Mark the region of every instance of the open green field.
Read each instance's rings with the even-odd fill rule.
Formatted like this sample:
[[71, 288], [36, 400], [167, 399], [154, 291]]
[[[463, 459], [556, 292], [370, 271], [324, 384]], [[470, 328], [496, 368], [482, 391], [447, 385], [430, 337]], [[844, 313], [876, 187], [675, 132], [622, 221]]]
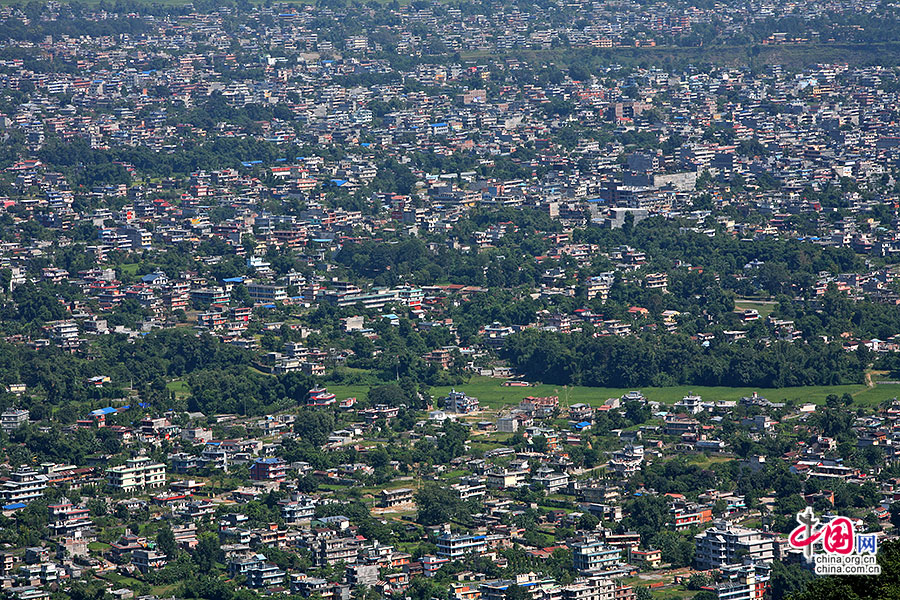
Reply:
[[328, 391], [335, 394], [338, 400], [343, 400], [349, 397], [355, 397], [358, 401], [365, 400], [370, 386], [364, 384], [340, 385], [333, 384], [327, 386]]
[[776, 305], [774, 302], [747, 300], [739, 299], [735, 301], [735, 309], [740, 310], [753, 309], [757, 310], [761, 318], [764, 319], [770, 315], [773, 312]]
[[[870, 387], [860, 385], [818, 386], [772, 389], [737, 387], [678, 386], [657, 388], [649, 387], [639, 388], [646, 398], [666, 404], [673, 404], [689, 393], [696, 393], [709, 400], [737, 400], [756, 392], [774, 402], [785, 402], [791, 400], [798, 403], [808, 402], [823, 404], [828, 395], [850, 393], [854, 398], [856, 405], [871, 407], [900, 395], [900, 386], [884, 385]], [[567, 395], [569, 404], [586, 403], [596, 406], [602, 405], [608, 398], [619, 397], [631, 390], [623, 388], [595, 388], [579, 386], [557, 386], [544, 384], [528, 387], [502, 387], [502, 380], [485, 377], [473, 377], [468, 383], [456, 386], [460, 390], [478, 398], [482, 406], [490, 408], [499, 408], [505, 405], [518, 403], [527, 396], [559, 396], [561, 403]], [[437, 387], [430, 390], [435, 397], [446, 396], [451, 387]]]
[[[677, 386], [636, 388], [649, 400], [671, 405], [690, 393], [697, 394], [708, 400], [736, 401], [755, 392], [774, 402], [787, 402], [824, 404], [827, 396], [833, 394], [840, 396], [848, 392], [853, 397], [855, 406], [871, 408], [900, 395], [900, 385], [858, 385], [816, 386], [770, 389], [742, 387]], [[568, 404], [584, 403], [600, 407], [608, 398], [618, 398], [632, 389], [626, 388], [599, 388], [580, 386], [562, 386], [543, 384], [526, 387], [504, 387], [502, 379], [474, 376], [468, 382], [455, 386], [433, 387], [430, 391], [437, 402], [454, 388], [478, 398], [482, 407], [489, 409], [499, 409], [507, 405], [517, 404], [527, 397], [559, 396], [561, 403], [568, 397]], [[366, 399], [370, 386], [366, 384], [343, 385], [333, 384], [326, 387], [341, 400], [353, 396], [361, 401]], [[167, 383], [167, 388], [182, 397], [190, 395], [190, 390], [184, 381], [176, 380]], [[873, 378], [885, 377], [876, 373]]]
[[166, 383], [166, 389], [170, 391], [174, 392], [177, 397], [185, 397], [190, 395], [190, 389], [186, 382], [182, 380], [174, 380]]
[[131, 275], [137, 275], [137, 272], [139, 265], [138, 263], [127, 263], [119, 265], [119, 266], [124, 273]]

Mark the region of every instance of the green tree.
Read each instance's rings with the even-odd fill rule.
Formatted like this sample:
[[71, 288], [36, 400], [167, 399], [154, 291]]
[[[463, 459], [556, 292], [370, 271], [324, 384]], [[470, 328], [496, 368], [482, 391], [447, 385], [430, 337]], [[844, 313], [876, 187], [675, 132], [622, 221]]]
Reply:
[[192, 556], [201, 573], [210, 573], [214, 567], [216, 563], [222, 559], [222, 554], [218, 535], [211, 532], [206, 532], [199, 536], [198, 544], [194, 550]]
[[415, 499], [418, 510], [417, 515], [417, 522], [427, 526], [443, 524], [453, 520], [464, 508], [462, 503], [451, 489], [434, 483], [429, 483], [417, 492]]
[[525, 587], [514, 584], [507, 587], [504, 593], [504, 600], [531, 600], [532, 596]]
[[167, 526], [159, 530], [156, 537], [157, 548], [168, 557], [174, 557], [176, 550], [176, 542], [175, 537], [171, 529]]
[[787, 564], [780, 562], [772, 562], [771, 583], [772, 600], [784, 600], [794, 594], [802, 591], [814, 578], [813, 574], [808, 570], [797, 564]]
[[324, 445], [333, 431], [335, 426], [335, 417], [330, 411], [324, 410], [305, 410], [300, 414], [295, 422], [294, 430], [300, 437], [304, 441], [316, 447], [320, 447]]
[[578, 519], [578, 529], [588, 531], [594, 531], [600, 523], [600, 519], [594, 515], [590, 513], [585, 513]]
[[880, 544], [877, 558], [882, 571], [880, 576], [824, 577], [815, 578], [808, 582], [803, 591], [790, 596], [791, 600], [851, 600], [900, 598], [900, 541], [890, 540]]
[[900, 502], [895, 502], [890, 505], [890, 521], [892, 525], [900, 531]]

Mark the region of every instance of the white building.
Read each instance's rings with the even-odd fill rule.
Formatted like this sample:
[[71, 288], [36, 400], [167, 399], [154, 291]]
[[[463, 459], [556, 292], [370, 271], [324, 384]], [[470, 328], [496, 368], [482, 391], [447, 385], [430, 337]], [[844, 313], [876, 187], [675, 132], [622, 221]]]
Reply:
[[27, 503], [41, 497], [44, 491], [48, 486], [48, 479], [45, 475], [41, 474], [26, 466], [21, 466], [17, 470], [10, 474], [10, 478], [0, 486], [0, 498], [4, 504], [19, 503]]
[[0, 416], [0, 428], [5, 433], [9, 433], [28, 423], [30, 415], [29, 410], [19, 409], [11, 409], [4, 412]]
[[699, 395], [690, 394], [683, 397], [681, 401], [675, 403], [673, 408], [676, 413], [698, 414], [704, 410], [702, 399]]
[[696, 567], [701, 570], [715, 569], [725, 566], [739, 564], [746, 559], [750, 559], [769, 564], [774, 558], [774, 545], [772, 537], [757, 530], [734, 526], [726, 521], [716, 521], [712, 527], [695, 536], [696, 551], [695, 556]]
[[127, 461], [126, 465], [111, 468], [107, 470], [107, 478], [109, 485], [117, 490], [128, 492], [150, 487], [160, 487], [165, 485], [166, 477], [165, 464], [157, 463], [146, 457], [138, 457]]

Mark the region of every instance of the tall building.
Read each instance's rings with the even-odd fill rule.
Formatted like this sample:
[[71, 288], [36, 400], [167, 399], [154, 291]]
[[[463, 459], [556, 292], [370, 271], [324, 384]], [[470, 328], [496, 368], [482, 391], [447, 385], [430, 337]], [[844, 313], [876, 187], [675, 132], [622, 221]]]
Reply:
[[248, 283], [246, 286], [248, 293], [253, 300], [259, 302], [285, 302], [288, 298], [285, 286], [275, 285], [270, 285], [255, 283]]
[[29, 410], [19, 409], [11, 409], [4, 412], [0, 416], [0, 428], [5, 433], [9, 433], [28, 423], [30, 416]]
[[587, 540], [573, 544], [572, 549], [573, 565], [576, 570], [582, 573], [587, 573], [599, 571], [613, 566], [619, 562], [622, 554], [621, 548], [609, 547], [599, 540]]
[[611, 579], [601, 578], [576, 579], [572, 584], [562, 587], [562, 600], [615, 600], [615, 593], [616, 587]]
[[157, 463], [146, 457], [139, 457], [128, 460], [125, 465], [109, 468], [106, 473], [109, 486], [117, 490], [128, 492], [150, 487], [159, 487], [164, 485], [166, 479], [165, 464]]
[[695, 556], [696, 567], [701, 570], [716, 569], [725, 566], [739, 564], [748, 559], [766, 563], [771, 562], [774, 558], [774, 545], [772, 537], [757, 530], [734, 526], [726, 521], [716, 521], [712, 527], [695, 536], [696, 551]]
[[478, 554], [484, 552], [487, 548], [486, 539], [485, 535], [453, 534], [449, 532], [445, 532], [438, 537], [436, 541], [437, 547], [437, 556], [441, 558], [447, 558], [451, 560], [457, 560], [469, 554]]
[[57, 504], [49, 505], [48, 508], [50, 521], [48, 528], [53, 535], [60, 535], [71, 536], [79, 534], [92, 526], [92, 521], [90, 517], [90, 511], [85, 508], [75, 506], [71, 501], [64, 497]]
[[719, 600], [761, 600], [765, 597], [769, 587], [770, 569], [768, 565], [760, 563], [723, 568], [721, 574], [725, 581], [702, 588], [714, 592]]
[[[530, 596], [532, 600], [541, 600], [545, 598], [560, 598], [560, 587], [554, 579], [531, 573], [517, 575], [514, 579], [487, 581], [481, 583], [479, 588], [482, 600], [504, 600], [508, 588], [512, 586], [518, 586], [524, 589]], [[589, 600], [608, 600], [597, 598]]]
[[453, 412], [465, 414], [479, 409], [479, 402], [477, 398], [467, 396], [464, 392], [457, 392], [454, 388], [448, 395], [445, 400], [445, 408]]
[[48, 480], [47, 476], [39, 473], [27, 466], [21, 466], [15, 471], [11, 473], [9, 479], [0, 486], [0, 499], [4, 504], [21, 503], [27, 503], [41, 497], [48, 485]]
[[359, 551], [359, 542], [354, 538], [331, 538], [317, 540], [311, 549], [314, 563], [318, 566], [322, 567], [336, 564], [340, 562], [348, 564], [355, 564], [357, 560]]
[[614, 283], [614, 272], [607, 272], [588, 278], [585, 283], [587, 297], [588, 301], [599, 297], [600, 301], [606, 303], [609, 293]]
[[158, 550], [147, 548], [140, 548], [131, 552], [131, 562], [140, 572], [145, 574], [164, 567], [167, 563], [167, 556]]
[[266, 458], [258, 458], [250, 468], [250, 479], [257, 481], [284, 481], [286, 470], [286, 462], [279, 458], [275, 458], [270, 457]]

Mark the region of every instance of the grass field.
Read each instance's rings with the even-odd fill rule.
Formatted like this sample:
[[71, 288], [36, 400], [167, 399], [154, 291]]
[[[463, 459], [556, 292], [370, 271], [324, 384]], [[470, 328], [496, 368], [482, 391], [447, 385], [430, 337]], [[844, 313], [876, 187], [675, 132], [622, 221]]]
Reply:
[[[667, 404], [673, 404], [689, 393], [696, 393], [709, 400], [737, 400], [756, 392], [774, 402], [794, 401], [823, 404], [828, 395], [849, 393], [853, 396], [856, 404], [870, 407], [900, 395], [900, 386], [883, 385], [870, 388], [860, 383], [860, 385], [820, 386], [772, 389], [736, 387], [679, 386], [656, 388], [651, 387], [639, 388], [647, 399]], [[595, 388], [579, 386], [556, 386], [543, 384], [530, 387], [502, 387], [502, 380], [485, 377], [474, 377], [467, 383], [455, 387], [478, 398], [482, 406], [497, 408], [510, 404], [515, 404], [529, 396], [559, 396], [561, 401], [568, 395], [568, 404], [587, 403], [596, 406], [601, 405], [609, 398], [621, 396], [630, 390], [623, 388]], [[451, 387], [432, 388], [431, 393], [437, 397], [446, 396]]]
[[753, 309], [757, 310], [761, 318], [764, 319], [770, 315], [774, 310], [776, 304], [773, 302], [737, 299], [739, 300], [735, 300], [735, 310], [742, 310]]
[[[855, 405], [861, 407], [874, 407], [887, 400], [900, 396], [900, 385], [876, 385], [869, 387], [863, 384], [858, 385], [816, 386], [770, 389], [743, 387], [680, 386], [638, 388], [649, 400], [671, 405], [690, 393], [699, 394], [706, 400], [736, 401], [755, 392], [771, 401], [824, 404], [826, 397], [831, 394], [842, 395], [847, 392], [853, 396]], [[543, 384], [526, 387], [502, 387], [503, 380], [474, 375], [468, 382], [455, 386], [433, 387], [430, 391], [436, 401], [446, 396], [453, 387], [479, 399], [481, 406], [490, 409], [499, 409], [506, 405], [517, 404], [526, 397], [559, 396], [561, 402], [568, 397], [568, 404], [585, 403], [600, 407], [608, 398], [617, 398], [631, 390], [627, 388], [608, 388], [577, 386], [562, 386]], [[336, 395], [339, 400], [354, 396], [360, 401], [366, 399], [370, 386], [366, 384], [327, 385], [327, 389]], [[176, 380], [167, 383], [167, 389], [175, 392], [177, 396], [186, 396], [191, 393], [185, 381]]]
[[132, 588], [142, 585], [141, 581], [131, 577], [124, 576], [114, 572], [107, 572], [99, 576], [100, 578], [110, 582], [116, 586]]
[[354, 384], [350, 385], [327, 385], [328, 391], [335, 394], [340, 401], [349, 397], [354, 397], [358, 400], [363, 400], [367, 398], [367, 394], [370, 386], [363, 384]]
[[185, 397], [190, 395], [190, 389], [186, 382], [179, 380], [174, 380], [166, 383], [166, 389], [170, 391], [174, 392], [177, 397]]
[[127, 263], [118, 265], [124, 273], [131, 275], [136, 275], [139, 265], [138, 263]]

